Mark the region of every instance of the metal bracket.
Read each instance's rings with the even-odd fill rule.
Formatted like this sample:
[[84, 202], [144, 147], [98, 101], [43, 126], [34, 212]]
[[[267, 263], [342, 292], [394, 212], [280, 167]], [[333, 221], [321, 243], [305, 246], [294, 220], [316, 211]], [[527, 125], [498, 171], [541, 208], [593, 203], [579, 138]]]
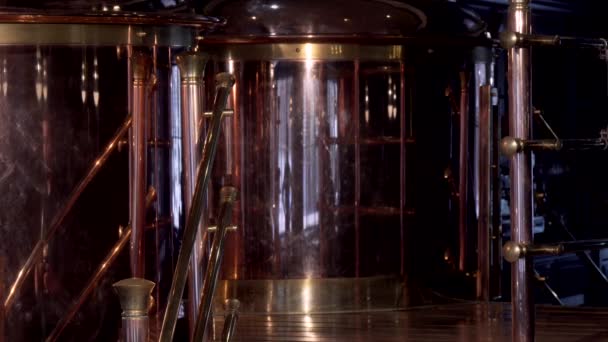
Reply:
[[[224, 110], [222, 113], [222, 117], [226, 116], [230, 116], [234, 115], [234, 110]], [[204, 118], [208, 118], [212, 117], [213, 112], [212, 111], [208, 111], [204, 112]]]
[[[227, 231], [234, 231], [238, 230], [238, 227], [236, 225], [226, 226]], [[215, 232], [217, 230], [217, 226], [208, 226], [207, 229], [208, 232]]]

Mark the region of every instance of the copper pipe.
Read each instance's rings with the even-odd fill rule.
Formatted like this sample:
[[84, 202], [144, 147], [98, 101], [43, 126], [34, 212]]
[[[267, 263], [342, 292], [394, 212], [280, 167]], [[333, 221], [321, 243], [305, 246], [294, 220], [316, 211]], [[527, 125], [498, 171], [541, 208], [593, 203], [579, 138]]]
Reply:
[[[176, 61], [180, 71], [181, 87], [182, 146], [184, 211], [188, 212], [191, 207], [191, 201], [195, 189], [196, 173], [196, 168], [200, 161], [200, 139], [204, 132], [202, 112], [204, 108], [204, 82], [203, 75], [209, 56], [198, 52], [186, 52], [176, 57]], [[190, 262], [188, 285], [188, 303], [187, 314], [190, 330], [190, 337], [194, 332], [195, 321], [198, 314], [198, 309], [202, 287], [204, 267], [203, 262], [205, 251], [206, 232], [202, 229], [198, 229], [196, 235]], [[206, 219], [202, 213], [201, 222], [205, 223]]]
[[214, 112], [209, 130], [204, 143], [201, 163], [198, 168], [195, 189], [182, 240], [182, 245], [179, 254], [162, 326], [159, 341], [166, 342], [172, 341], [178, 314], [179, 305], [185, 285], [190, 258], [202, 214], [204, 199], [210, 178], [220, 133], [222, 115], [226, 105], [228, 97], [235, 82], [235, 77], [228, 73], [221, 73], [216, 76], [216, 94], [214, 102]]
[[146, 123], [148, 107], [147, 88], [147, 84], [150, 77], [151, 67], [151, 58], [146, 54], [135, 52], [131, 58], [132, 66], [132, 97], [131, 110], [133, 117], [133, 125], [131, 131], [131, 183], [131, 208], [130, 219], [132, 230], [130, 253], [130, 258], [131, 272], [133, 277], [144, 278], [145, 274], [145, 246], [144, 242], [145, 218], [145, 200], [147, 181], [147, 150]]
[[[46, 340], [48, 342], [57, 341], [61, 334], [71, 321], [91, 294], [93, 290], [97, 288], [99, 282], [105, 275], [109, 268], [120, 254], [130, 239], [132, 231], [130, 224], [122, 233], [119, 239], [112, 248], [100, 264], [96, 271], [87, 283], [86, 287], [81, 292], [66, 314], [58, 324]], [[146, 208], [148, 209], [157, 198], [157, 194], [154, 188], [151, 187], [148, 191], [146, 198]]]
[[103, 151], [92, 164], [82, 180], [78, 184], [72, 192], [63, 206], [58, 213], [53, 219], [49, 228], [45, 233], [42, 239], [37, 242], [28, 258], [11, 286], [4, 303], [5, 312], [10, 311], [16, 295], [20, 290], [23, 283], [34, 265], [42, 255], [43, 248], [53, 237], [67, 216], [82, 193], [94, 177], [95, 177], [112, 153], [117, 147], [119, 142], [131, 126], [132, 122], [130, 114], [120, 127], [117, 132], [106, 146]]
[[400, 218], [400, 275], [405, 277], [406, 271], [406, 239], [405, 222], [407, 214], [407, 210], [406, 206], [409, 202], [406, 195], [407, 193], [407, 155], [408, 153], [406, 145], [408, 140], [414, 140], [407, 136], [406, 112], [405, 75], [405, 65], [401, 62], [400, 69], [400, 102], [399, 106], [400, 110], [400, 137], [399, 141], [400, 145], [400, 204], [399, 212]]
[[477, 263], [478, 272], [477, 277], [477, 299], [483, 301], [488, 301], [490, 297], [490, 235], [492, 214], [491, 210], [492, 190], [491, 174], [492, 168], [492, 150], [491, 146], [492, 140], [492, 126], [491, 85], [480, 86], [479, 95], [479, 105], [480, 109], [479, 126], [479, 137], [478, 141], [479, 149], [479, 155], [478, 166], [479, 174], [478, 185], [479, 201]]
[[354, 94], [353, 99], [354, 103], [353, 108], [354, 127], [355, 170], [355, 199], [354, 206], [355, 210], [354, 214], [355, 238], [355, 278], [360, 276], [361, 255], [360, 238], [360, 215], [359, 210], [361, 198], [361, 162], [360, 129], [360, 114], [359, 105], [360, 93], [359, 88], [360, 80], [359, 82], [360, 64], [358, 60], [355, 63], [354, 80], [353, 84], [354, 90]]
[[[528, 48], [520, 48], [514, 47], [508, 50], [509, 113], [509, 130], [512, 137], [517, 139], [528, 140], [531, 135], [532, 108], [531, 101], [531, 87], [530, 52]], [[518, 244], [529, 244], [533, 242], [532, 220], [533, 214], [533, 206], [531, 152], [526, 151], [511, 156], [510, 178], [511, 182], [511, 217], [512, 241]], [[512, 264], [512, 340], [516, 342], [532, 342], [534, 338], [534, 305], [532, 297], [531, 282], [533, 274], [532, 263], [530, 259], [522, 258]], [[513, 32], [531, 34], [531, 19], [530, 0], [511, 0], [508, 12], [508, 29]]]
[[468, 202], [469, 166], [468, 168], [469, 158], [469, 124], [470, 120], [469, 115], [469, 99], [468, 90], [469, 78], [466, 72], [460, 72], [461, 87], [460, 106], [460, 116], [459, 161], [460, 166], [459, 171], [459, 261], [459, 271], [465, 271], [466, 267], [467, 247]]
[[227, 299], [224, 306], [226, 311], [223, 329], [221, 339], [222, 342], [230, 342], [233, 338], [235, 333], [239, 315], [238, 311], [240, 306], [240, 302], [236, 299]]
[[193, 339], [194, 342], [201, 342], [207, 340], [207, 328], [212, 316], [212, 303], [216, 288], [223, 256], [226, 236], [231, 219], [233, 206], [237, 195], [237, 190], [233, 187], [223, 187], [220, 191], [220, 198], [219, 223], [215, 232], [209, 258], [209, 262], [204, 279], [202, 293], [202, 297], [200, 301], [199, 314], [197, 318]]

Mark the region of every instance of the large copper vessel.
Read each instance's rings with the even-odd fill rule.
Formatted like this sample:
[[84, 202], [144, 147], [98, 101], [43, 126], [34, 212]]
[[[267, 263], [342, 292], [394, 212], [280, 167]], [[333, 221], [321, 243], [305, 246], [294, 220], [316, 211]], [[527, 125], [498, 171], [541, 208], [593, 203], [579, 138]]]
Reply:
[[[66, 10], [45, 11], [12, 9], [0, 12], [0, 116], [3, 122], [0, 135], [0, 166], [2, 193], [0, 220], [0, 296], [2, 300], [0, 341], [67, 340], [116, 340], [120, 326], [118, 301], [111, 288], [113, 282], [132, 275], [153, 280], [156, 284], [150, 326], [154, 326], [163, 307], [172, 276], [173, 256], [177, 254], [180, 223], [173, 224], [171, 217], [181, 215], [172, 201], [171, 179], [180, 177], [180, 160], [171, 160], [180, 141], [172, 141], [171, 120], [180, 120], [179, 102], [173, 98], [173, 63], [175, 54], [194, 45], [200, 32], [221, 22], [214, 19], [194, 15], [133, 13], [121, 11], [120, 5], [91, 12], [77, 13], [87, 2], [62, 2]], [[155, 189], [154, 204], [144, 200], [149, 186]]]
[[[199, 48], [212, 56], [206, 72], [231, 71], [237, 78], [230, 102], [235, 115], [226, 118], [223, 149], [216, 171], [216, 186], [235, 185], [241, 192], [235, 215], [236, 230], [229, 235], [219, 299], [238, 298], [244, 311], [267, 312], [321, 312], [391, 308], [413, 304], [409, 280], [431, 268], [440, 249], [441, 256], [448, 240], [457, 240], [456, 227], [450, 225], [442, 176], [449, 153], [450, 109], [444, 92], [454, 81], [459, 88], [459, 70], [472, 70], [471, 48], [482, 43], [483, 23], [476, 17], [453, 6], [417, 6], [414, 2], [362, 1], [211, 1], [204, 13], [228, 19], [228, 24], [202, 40]], [[465, 112], [470, 99], [464, 95]], [[461, 88], [466, 95], [467, 83]]]

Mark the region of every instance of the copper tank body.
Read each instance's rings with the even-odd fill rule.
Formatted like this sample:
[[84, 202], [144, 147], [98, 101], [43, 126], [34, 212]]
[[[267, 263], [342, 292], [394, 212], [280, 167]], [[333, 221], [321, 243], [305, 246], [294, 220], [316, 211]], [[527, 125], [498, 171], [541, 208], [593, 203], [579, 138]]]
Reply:
[[[431, 179], [424, 174], [424, 154], [433, 148], [418, 148], [417, 125], [431, 127], [428, 111], [444, 99], [443, 89], [427, 87], [422, 67], [446, 71], [438, 77], [447, 85], [455, 70], [456, 76], [463, 59], [483, 25], [473, 17], [464, 15], [460, 26], [453, 24], [452, 32], [427, 16], [426, 10], [406, 3], [363, 1], [315, 1], [311, 2], [279, 1], [263, 4], [253, 1], [216, 1], [207, 6], [206, 13], [228, 18], [228, 25], [201, 42], [200, 49], [213, 56], [206, 72], [229, 71], [237, 78], [231, 100], [234, 115], [225, 118], [223, 150], [216, 165], [216, 190], [223, 185], [235, 185], [241, 194], [233, 217], [236, 231], [229, 233], [223, 267], [223, 281], [219, 287], [218, 304], [229, 298], [239, 298], [242, 311], [267, 312], [328, 312], [392, 308], [413, 304], [408, 287], [410, 275], [427, 264], [415, 260], [427, 258], [432, 253], [415, 244], [432, 244], [430, 230], [437, 218], [428, 219], [431, 207], [445, 204], [438, 194], [428, 194], [433, 189], [416, 184]], [[439, 123], [450, 115], [423, 133], [443, 135]], [[434, 48], [446, 58], [434, 58]], [[434, 144], [449, 143], [439, 137]]]
[[[171, 281], [173, 256], [177, 254], [180, 224], [172, 221], [171, 216], [179, 217], [179, 207], [172, 205], [171, 179], [181, 177], [180, 157], [171, 158], [181, 141], [172, 141], [171, 120], [180, 121], [179, 101], [174, 101], [172, 81], [174, 54], [192, 45], [201, 29], [218, 24], [216, 20], [200, 16], [148, 15], [122, 12], [106, 13], [38, 12], [0, 12], [0, 150], [0, 183], [3, 195], [0, 201], [0, 257], [1, 341], [27, 341], [42, 340], [55, 332], [57, 325], [74, 305], [79, 306], [60, 334], [52, 335], [59, 340], [116, 340], [120, 326], [120, 307], [110, 284], [132, 274], [128, 241], [119, 252], [112, 250], [130, 220], [129, 208], [133, 206], [131, 199], [147, 194], [130, 194], [137, 179], [145, 192], [152, 185], [158, 196], [153, 208], [144, 213], [144, 222], [139, 221], [139, 241], [146, 247], [134, 250], [137, 260], [141, 253], [145, 262], [137, 265], [138, 272], [158, 284], [153, 293], [155, 306], [151, 314], [150, 325], [155, 326]], [[141, 151], [148, 159], [139, 172], [145, 179], [128, 172], [133, 161], [132, 135], [124, 123], [141, 123]], [[113, 262], [94, 283], [86, 285], [108, 253], [112, 253]], [[134, 70], [141, 66], [134, 55], [143, 56], [146, 74], [143, 78]], [[78, 295], [88, 286], [88, 295], [82, 302]], [[55, 231], [47, 241], [39, 243], [51, 230]], [[125, 133], [121, 136], [114, 135], [120, 126]], [[42, 247], [32, 257], [36, 245]]]

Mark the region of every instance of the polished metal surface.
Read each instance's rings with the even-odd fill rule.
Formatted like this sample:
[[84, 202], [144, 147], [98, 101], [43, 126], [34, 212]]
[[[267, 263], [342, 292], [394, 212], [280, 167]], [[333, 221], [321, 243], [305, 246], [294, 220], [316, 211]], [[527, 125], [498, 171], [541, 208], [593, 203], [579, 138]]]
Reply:
[[224, 324], [222, 330], [221, 342], [231, 342], [234, 338], [236, 331], [238, 322], [240, 302], [236, 299], [227, 299], [224, 305], [224, 309], [226, 313], [224, 319]]
[[479, 158], [477, 167], [479, 176], [478, 181], [479, 206], [478, 211], [478, 223], [477, 264], [477, 299], [481, 301], [490, 301], [490, 265], [491, 259], [490, 242], [490, 238], [492, 227], [492, 212], [491, 208], [492, 196], [492, 181], [491, 177], [492, 165], [492, 144], [493, 140], [492, 123], [493, 119], [492, 114], [491, 91], [493, 86], [489, 85], [480, 87], [479, 94], [479, 106], [480, 110], [479, 125], [479, 137], [478, 142]]
[[[257, 315], [241, 313], [237, 330], [233, 341], [249, 341], [333, 342], [372, 341], [395, 342], [411, 341], [420, 342], [504, 342], [511, 341], [510, 325], [512, 314], [508, 303], [460, 303], [447, 305], [436, 305], [399, 311], [362, 312], [358, 313], [282, 315]], [[604, 309], [582, 308], [571, 308], [555, 306], [538, 306], [537, 334], [535, 342], [561, 342], [604, 341], [608, 340], [608, 330], [605, 325], [597, 323], [608, 320], [608, 312]], [[220, 314], [215, 317], [216, 334], [214, 340], [221, 341], [219, 333], [225, 319]]]
[[120, 140], [126, 135], [132, 124], [132, 117], [128, 116], [117, 132], [104, 149], [101, 155], [96, 158], [85, 175], [72, 191], [70, 195], [65, 203], [53, 219], [43, 238], [37, 242], [23, 266], [19, 271], [16, 278], [13, 282], [4, 300], [4, 310], [7, 312], [11, 310], [14, 301], [27, 277], [36, 263], [42, 256], [42, 250], [44, 246], [48, 244], [61, 226], [68, 215], [83, 192], [105, 164], [107, 160], [116, 149]]
[[165, 14], [165, 15], [124, 12], [114, 13], [72, 13], [64, 11], [6, 11], [0, 11], [0, 45], [77, 45], [100, 46], [126, 45], [137, 46], [155, 46], [188, 47], [195, 43], [200, 32], [205, 29], [212, 29], [223, 24], [223, 20], [203, 16], [183, 14]]
[[[240, 199], [235, 208], [235, 225], [240, 229], [228, 236], [221, 278], [234, 284], [235, 293], [221, 293], [222, 299], [240, 298], [243, 310], [268, 310], [262, 303], [243, 292], [251, 286], [260, 289], [267, 283], [286, 281], [296, 294], [304, 290], [291, 287], [316, 278], [348, 278], [393, 275], [397, 278], [404, 273], [407, 249], [406, 228], [415, 213], [406, 194], [406, 180], [405, 153], [414, 142], [406, 105], [404, 66], [400, 60], [391, 58], [392, 46], [377, 46], [376, 51], [386, 51], [367, 61], [368, 55], [357, 56], [357, 51], [365, 51], [368, 47], [360, 44], [357, 48], [340, 50], [342, 45], [292, 44], [292, 49], [303, 46], [299, 53], [292, 56], [273, 54], [269, 44], [259, 56], [252, 54], [235, 55], [225, 60], [216, 56], [208, 69], [233, 72], [237, 79], [230, 103], [235, 115], [226, 119], [226, 142], [220, 153], [216, 184], [232, 184], [240, 190]], [[244, 52], [248, 45], [221, 47], [200, 45], [214, 57], [214, 49]], [[270, 303], [270, 308], [285, 310], [288, 306], [286, 302]], [[297, 301], [294, 296], [277, 296], [277, 300]], [[287, 310], [314, 310], [295, 304]], [[354, 306], [354, 295], [351, 302], [339, 301], [346, 306]], [[268, 294], [256, 292], [260, 298], [268, 299]], [[337, 58], [329, 57], [333, 45]], [[278, 44], [275, 51], [286, 51]]]
[[0, 45], [80, 45], [103, 46], [123, 45], [142, 46], [150, 46], [157, 45], [161, 46], [184, 47], [192, 46], [195, 42], [198, 35], [197, 30], [189, 27], [172, 26], [144, 27], [126, 25], [80, 24], [10, 23], [0, 23]]
[[[106, 274], [108, 270], [114, 263], [124, 248], [130, 240], [132, 229], [130, 225], [126, 229], [122, 230], [122, 234], [119, 239], [102, 262], [100, 264], [94, 274], [88, 281], [85, 287], [63, 317], [57, 324], [55, 328], [47, 338], [46, 342], [53, 342], [57, 340], [64, 330], [84, 304], [91, 294], [99, 285], [100, 281]], [[154, 188], [150, 188], [146, 196], [146, 209], [149, 209], [153, 202], [156, 200], [157, 194]]]
[[[531, 91], [530, 54], [529, 48], [512, 47], [508, 52], [508, 61], [509, 135], [516, 139], [530, 139], [532, 116]], [[518, 244], [528, 244], [533, 242], [532, 221], [533, 214], [532, 171], [531, 152], [526, 151], [511, 156], [510, 170], [511, 188], [510, 198], [511, 216], [511, 240]], [[523, 257], [512, 264], [512, 337], [514, 342], [530, 342], [534, 341], [535, 318], [531, 287], [532, 275], [532, 260]], [[508, 29], [513, 32], [527, 34], [531, 33], [531, 16], [529, 4], [530, 0], [511, 0], [508, 12]]]
[[198, 315], [192, 340], [195, 341], [206, 341], [208, 334], [208, 328], [213, 316], [213, 308], [212, 304], [215, 294], [219, 277], [225, 246], [226, 235], [228, 231], [227, 227], [232, 219], [233, 206], [237, 196], [237, 189], [233, 187], [224, 187], [220, 188], [219, 221], [216, 232], [214, 234], [213, 240], [209, 254], [209, 260], [204, 278]]
[[186, 281], [189, 262], [202, 215], [204, 200], [209, 182], [219, 139], [222, 118], [230, 92], [235, 81], [233, 76], [227, 73], [216, 74], [216, 94], [213, 105], [213, 117], [204, 142], [201, 160], [197, 172], [195, 190], [186, 222], [186, 226], [182, 240], [182, 245], [180, 249], [163, 321], [159, 340], [163, 342], [172, 341], [177, 319], [179, 306]]
[[133, 121], [130, 137], [131, 150], [129, 154], [131, 158], [130, 165], [130, 186], [130, 219], [132, 230], [130, 248], [130, 263], [132, 276], [138, 278], [145, 278], [145, 200], [148, 181], [147, 176], [147, 165], [148, 120], [151, 105], [149, 101], [151, 85], [148, 83], [151, 77], [152, 59], [149, 55], [136, 51], [131, 57], [132, 86], [131, 95], [131, 110]]
[[[205, 123], [202, 114], [204, 108], [204, 80], [203, 75], [209, 56], [200, 52], [187, 52], [176, 57], [176, 62], [180, 70], [181, 94], [182, 142], [183, 191], [184, 211], [189, 212], [195, 188], [197, 166], [199, 165], [202, 140], [205, 130]], [[191, 336], [194, 332], [195, 319], [198, 315], [198, 310], [203, 281], [203, 274], [206, 267], [203, 263], [205, 254], [208, 250], [207, 245], [207, 231], [202, 224], [197, 232], [191, 256], [188, 283], [188, 317]], [[207, 215], [203, 212], [201, 222], [206, 222]]]
[[149, 322], [148, 313], [150, 306], [151, 293], [156, 283], [140, 278], [131, 278], [117, 282], [113, 286], [119, 298], [122, 309], [122, 334], [124, 342], [149, 342]]
[[400, 277], [364, 277], [360, 278], [331, 278], [309, 279], [294, 279], [284, 280], [280, 279], [264, 280], [220, 280], [214, 306], [218, 311], [222, 309], [225, 300], [232, 298], [239, 298], [241, 312], [270, 314], [275, 313], [285, 314], [358, 312], [372, 310], [392, 310], [404, 307], [419, 305], [418, 290], [408, 285]]

